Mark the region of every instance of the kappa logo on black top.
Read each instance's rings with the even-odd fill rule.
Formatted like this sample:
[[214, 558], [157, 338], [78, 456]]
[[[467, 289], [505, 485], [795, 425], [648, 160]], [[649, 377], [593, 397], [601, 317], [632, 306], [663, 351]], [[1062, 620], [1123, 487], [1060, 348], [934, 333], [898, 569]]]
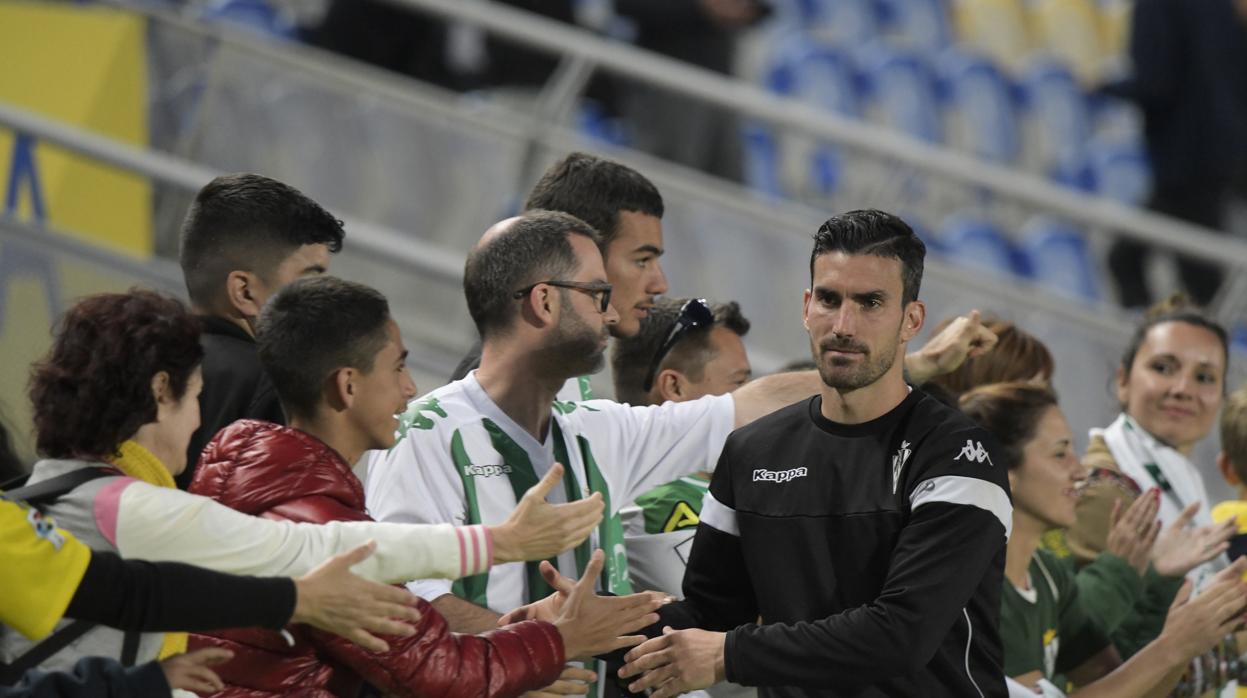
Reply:
[[961, 451], [953, 460], [958, 461], [964, 458], [969, 461], [981, 464], [985, 462], [990, 466], [994, 466], [987, 451], [980, 442], [968, 439]]
[[753, 482], [768, 482], [783, 483], [809, 475], [807, 467], [798, 467], [787, 470], [777, 471], [762, 469], [755, 469], [753, 472]]

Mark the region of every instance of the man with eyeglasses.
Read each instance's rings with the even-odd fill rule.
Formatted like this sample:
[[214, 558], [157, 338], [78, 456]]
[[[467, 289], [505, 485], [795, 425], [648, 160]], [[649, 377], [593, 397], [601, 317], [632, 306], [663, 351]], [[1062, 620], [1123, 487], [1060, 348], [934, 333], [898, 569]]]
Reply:
[[[551, 165], [534, 186], [524, 204], [525, 210], [548, 210], [571, 214], [592, 226], [600, 235], [598, 242], [608, 280], [612, 285], [611, 303], [619, 319], [607, 329], [615, 339], [634, 336], [653, 307], [657, 296], [667, 292], [668, 284], [660, 259], [664, 253], [663, 219], [665, 208], [663, 198], [654, 184], [636, 170], [616, 162], [581, 152], [573, 152]], [[570, 378], [557, 397], [568, 402], [596, 398], [587, 374]], [[452, 376], [453, 381], [463, 377], [481, 363], [479, 343], [462, 360]]]
[[[568, 577], [584, 567], [593, 548], [602, 547], [608, 554], [601, 588], [617, 595], [631, 591], [620, 510], [642, 492], [685, 475], [712, 469], [730, 430], [817, 391], [819, 382], [815, 372], [770, 377], [753, 382], [733, 394], [659, 406], [634, 407], [610, 401], [560, 402], [554, 398], [567, 379], [602, 369], [610, 328], [618, 320], [594, 228], [570, 215], [537, 210], [495, 225], [469, 254], [463, 281], [467, 305], [483, 339], [480, 369], [411, 403], [402, 420], [403, 440], [388, 453], [376, 452], [370, 457], [366, 497], [370, 513], [380, 521], [491, 522], [515, 508], [518, 495], [558, 462], [566, 465], [565, 488], [556, 488], [549, 501], [568, 501], [599, 493], [608, 504], [602, 525], [585, 545], [550, 561]], [[453, 583], [443, 580], [419, 580], [408, 586], [446, 616], [455, 632], [480, 632], [496, 627], [501, 614], [550, 596], [552, 590], [538, 565], [498, 565], [490, 573]], [[583, 693], [593, 674], [572, 670], [549, 693]], [[533, 613], [555, 612], [559, 601], [552, 597]]]

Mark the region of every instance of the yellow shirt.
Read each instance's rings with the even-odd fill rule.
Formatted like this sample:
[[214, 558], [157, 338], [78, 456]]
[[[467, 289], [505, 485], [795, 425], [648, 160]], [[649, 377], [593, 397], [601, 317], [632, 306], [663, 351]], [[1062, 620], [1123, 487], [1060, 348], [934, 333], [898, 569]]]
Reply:
[[0, 501], [0, 590], [0, 622], [15, 629], [30, 640], [38, 640], [50, 633], [63, 615], [85, 573], [90, 557], [90, 549], [36, 510], [12, 502]]
[[1214, 506], [1211, 512], [1211, 518], [1216, 523], [1220, 523], [1229, 519], [1235, 518], [1237, 522], [1239, 534], [1247, 533], [1247, 501], [1235, 500], [1227, 500]]

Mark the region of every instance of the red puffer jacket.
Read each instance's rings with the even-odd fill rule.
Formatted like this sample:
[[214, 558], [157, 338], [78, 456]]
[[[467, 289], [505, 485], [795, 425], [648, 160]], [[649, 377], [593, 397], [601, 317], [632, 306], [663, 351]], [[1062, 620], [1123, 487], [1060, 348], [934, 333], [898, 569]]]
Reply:
[[[278, 632], [260, 629], [242, 629], [191, 636], [191, 647], [220, 646], [234, 651], [234, 659], [216, 670], [228, 687], [215, 696], [233, 698], [358, 696], [364, 680], [387, 695], [450, 698], [514, 696], [553, 683], [565, 664], [563, 641], [553, 624], [534, 621], [521, 622], [477, 636], [450, 633], [444, 617], [422, 599], [418, 609], [422, 616], [412, 637], [386, 637], [389, 652], [371, 653], [339, 637], [301, 624], [288, 627], [296, 642], [291, 647]], [[274, 519], [319, 523], [337, 520], [365, 520], [363, 487], [342, 458], [322, 441], [301, 431], [262, 421], [242, 420], [218, 432], [203, 452], [190, 489], [242, 512]]]

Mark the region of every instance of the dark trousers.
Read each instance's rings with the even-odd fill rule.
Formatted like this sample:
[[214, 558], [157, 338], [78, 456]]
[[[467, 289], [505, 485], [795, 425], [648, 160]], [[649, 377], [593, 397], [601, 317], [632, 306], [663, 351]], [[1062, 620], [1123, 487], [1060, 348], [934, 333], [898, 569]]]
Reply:
[[[1226, 186], [1218, 184], [1201, 187], [1157, 187], [1147, 204], [1150, 210], [1208, 228], [1217, 232], [1225, 233]], [[1110, 248], [1108, 262], [1122, 305], [1129, 308], [1150, 306], [1154, 301], [1145, 279], [1144, 266], [1150, 250], [1145, 244], [1119, 237]], [[1178, 255], [1178, 264], [1181, 283], [1194, 302], [1200, 306], [1207, 306], [1215, 296], [1222, 283], [1223, 273], [1219, 265], [1199, 259]]]

